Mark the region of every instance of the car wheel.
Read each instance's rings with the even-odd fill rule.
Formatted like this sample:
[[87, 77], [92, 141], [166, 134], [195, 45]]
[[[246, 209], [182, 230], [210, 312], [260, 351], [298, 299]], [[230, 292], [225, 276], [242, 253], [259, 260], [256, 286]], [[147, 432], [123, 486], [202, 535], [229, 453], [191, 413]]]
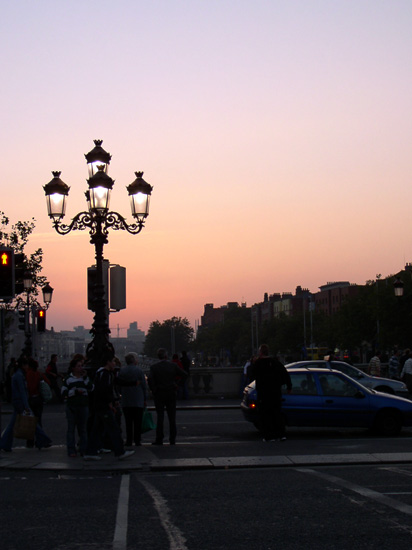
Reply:
[[375, 388], [373, 388], [377, 391], [389, 394], [394, 395], [395, 393], [393, 389], [387, 386], [379, 386]]
[[388, 411], [380, 411], [376, 418], [374, 427], [376, 432], [382, 435], [387, 436], [394, 436], [398, 435], [401, 431], [402, 427], [402, 421], [401, 417], [399, 413], [395, 411]]

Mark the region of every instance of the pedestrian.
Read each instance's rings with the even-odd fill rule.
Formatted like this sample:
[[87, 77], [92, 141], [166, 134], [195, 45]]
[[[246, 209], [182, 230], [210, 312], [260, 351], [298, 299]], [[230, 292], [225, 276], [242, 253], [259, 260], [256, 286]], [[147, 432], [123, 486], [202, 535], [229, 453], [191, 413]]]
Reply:
[[[29, 368], [29, 362], [27, 358], [23, 356], [18, 360], [15, 371], [12, 377], [12, 401], [13, 411], [8, 425], [4, 431], [0, 439], [0, 449], [8, 452], [12, 452], [14, 426], [18, 415], [23, 413], [28, 414], [33, 414], [29, 404], [29, 399], [26, 380], [26, 374]], [[37, 425], [35, 432], [35, 445], [38, 449], [51, 447], [52, 444], [50, 438], [46, 435], [41, 426]]]
[[163, 445], [164, 431], [164, 414], [165, 408], [167, 413], [169, 424], [169, 441], [170, 445], [175, 445], [177, 432], [176, 421], [176, 396], [179, 379], [187, 377], [187, 373], [176, 364], [168, 360], [167, 351], [163, 348], [159, 348], [157, 355], [160, 361], [151, 366], [149, 378], [149, 386], [153, 394], [157, 417], [156, 438], [152, 445]]
[[181, 356], [180, 360], [182, 365], [183, 370], [186, 372], [187, 376], [182, 382], [182, 399], [186, 400], [189, 398], [188, 389], [188, 383], [190, 375], [191, 360], [189, 356], [185, 350], [183, 350]]
[[121, 392], [119, 387], [122, 383], [119, 381], [118, 377], [121, 367], [121, 362], [119, 358], [115, 355], [114, 362], [115, 360], [114, 379], [114, 384], [113, 388], [114, 398], [115, 398], [113, 404], [115, 408], [115, 418], [120, 428], [122, 428], [122, 417], [121, 396]]
[[400, 354], [398, 350], [394, 350], [394, 351], [392, 355], [389, 360], [389, 366], [388, 364], [389, 372], [389, 378], [394, 379], [398, 380], [399, 379], [400, 369], [400, 365], [399, 356]]
[[412, 394], [412, 353], [410, 352], [408, 357], [405, 362], [401, 372], [401, 380], [407, 385], [409, 393]]
[[411, 350], [408, 348], [406, 348], [403, 352], [399, 360], [400, 366], [399, 364], [399, 368], [400, 372], [401, 372], [406, 361], [409, 358]]
[[251, 371], [253, 363], [255, 359], [252, 355], [246, 362], [243, 368], [242, 379], [241, 378], [240, 398], [241, 396], [242, 398], [245, 387], [249, 385], [251, 381]]
[[63, 401], [59, 384], [58, 383], [58, 379], [63, 377], [58, 373], [57, 366], [57, 361], [58, 357], [57, 354], [52, 354], [49, 362], [46, 368], [46, 372], [45, 373], [47, 377], [50, 382], [51, 389], [53, 390], [55, 394], [57, 399], [61, 402]]
[[121, 433], [121, 429], [115, 417], [116, 411], [115, 403], [116, 399], [114, 392], [114, 373], [116, 361], [112, 350], [108, 349], [105, 354], [103, 367], [97, 370], [94, 379], [94, 415], [93, 424], [89, 435], [86, 453], [83, 458], [86, 460], [99, 460], [102, 458], [97, 454], [101, 447], [101, 443], [102, 435], [105, 434], [110, 440], [112, 448], [116, 457], [121, 460], [126, 458], [134, 454], [134, 450], [125, 451]]
[[289, 374], [284, 366], [277, 358], [269, 356], [269, 349], [266, 344], [262, 344], [259, 349], [258, 357], [253, 364], [251, 371], [251, 378], [256, 381], [257, 401], [264, 441], [281, 441], [286, 440], [285, 428], [281, 410], [282, 386], [286, 384], [288, 393], [290, 393], [292, 388], [291, 380]]
[[369, 373], [370, 375], [380, 377], [381, 371], [381, 363], [380, 358], [381, 354], [379, 350], [376, 353], [371, 359], [369, 363]]
[[[177, 399], [182, 399], [183, 397], [183, 386], [186, 379], [187, 378], [177, 378]], [[178, 354], [176, 353], [172, 355], [172, 362], [176, 364], [179, 368], [183, 370], [183, 366]]]
[[125, 421], [126, 431], [126, 440], [125, 445], [130, 447], [133, 443], [137, 446], [141, 446], [141, 433], [143, 413], [147, 399], [147, 386], [145, 376], [142, 370], [138, 365], [138, 357], [136, 353], [132, 352], [125, 356], [126, 365], [121, 368], [118, 376], [120, 382], [135, 382], [135, 386], [122, 386], [121, 404]]
[[87, 423], [89, 411], [89, 394], [93, 389], [93, 385], [84, 369], [84, 359], [80, 356], [76, 356], [71, 361], [69, 367], [69, 373], [63, 383], [61, 393], [66, 402], [67, 435], [66, 436], [67, 452], [69, 457], [73, 458], [77, 457], [75, 434], [76, 428], [78, 433], [79, 441], [78, 447], [81, 457], [86, 453], [87, 443]]
[[8, 366], [7, 367], [6, 371], [5, 388], [6, 399], [7, 403], [11, 403], [11, 380], [15, 370], [17, 364], [16, 359], [12, 357]]
[[[38, 371], [38, 362], [32, 358], [29, 358], [29, 368], [26, 373], [26, 381], [27, 385], [29, 406], [37, 420], [39, 426], [42, 426], [43, 401], [41, 394], [40, 385], [43, 381], [49, 385], [50, 383], [46, 376]], [[26, 445], [29, 448], [34, 447], [34, 440], [27, 440]]]

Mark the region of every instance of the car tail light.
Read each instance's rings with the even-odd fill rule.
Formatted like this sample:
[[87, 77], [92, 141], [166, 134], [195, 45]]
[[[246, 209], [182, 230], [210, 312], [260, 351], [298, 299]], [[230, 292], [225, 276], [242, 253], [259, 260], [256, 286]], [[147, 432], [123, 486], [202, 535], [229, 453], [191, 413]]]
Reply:
[[256, 403], [252, 402], [251, 401], [248, 405], [249, 408], [252, 409], [256, 408]]

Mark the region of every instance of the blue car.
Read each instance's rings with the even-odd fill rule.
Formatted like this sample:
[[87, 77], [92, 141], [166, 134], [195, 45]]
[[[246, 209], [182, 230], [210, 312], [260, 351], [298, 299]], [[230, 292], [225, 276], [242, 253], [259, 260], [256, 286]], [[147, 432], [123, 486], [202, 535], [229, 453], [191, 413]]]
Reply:
[[[358, 427], [371, 429], [384, 436], [394, 436], [399, 434], [403, 426], [412, 426], [412, 401], [404, 398], [383, 393], [368, 389], [348, 376], [338, 371], [319, 368], [287, 368], [292, 382], [292, 391], [289, 395], [284, 387], [282, 398], [282, 408], [285, 424], [289, 426], [322, 427]], [[253, 423], [259, 430], [260, 422], [255, 383], [253, 382], [245, 388], [241, 408], [246, 420]]]

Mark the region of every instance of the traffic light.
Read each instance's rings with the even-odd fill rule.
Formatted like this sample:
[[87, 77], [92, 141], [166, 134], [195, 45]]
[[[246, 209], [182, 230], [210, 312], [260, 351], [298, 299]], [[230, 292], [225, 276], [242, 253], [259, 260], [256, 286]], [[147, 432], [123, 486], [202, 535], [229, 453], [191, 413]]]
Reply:
[[15, 295], [14, 286], [14, 252], [11, 248], [5, 247], [0, 247], [0, 299], [4, 300], [8, 300], [13, 299]]
[[[18, 328], [23, 331], [27, 332], [28, 324], [28, 309], [26, 308], [23, 310], [19, 310], [18, 313]], [[27, 324], [26, 326], [26, 322], [27, 320]]]
[[46, 330], [46, 310], [44, 309], [39, 309], [37, 312], [37, 331], [40, 332], [45, 332]]

